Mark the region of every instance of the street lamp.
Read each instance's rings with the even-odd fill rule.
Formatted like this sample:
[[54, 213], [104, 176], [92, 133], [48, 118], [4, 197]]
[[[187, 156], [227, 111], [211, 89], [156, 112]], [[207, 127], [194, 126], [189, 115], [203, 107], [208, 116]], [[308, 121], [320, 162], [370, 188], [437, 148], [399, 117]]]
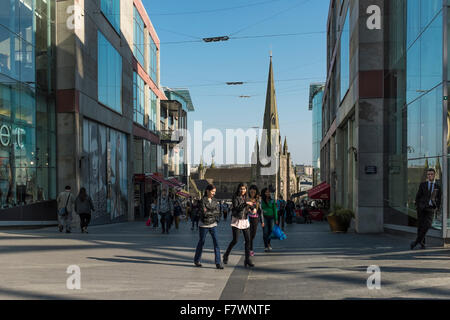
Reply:
[[213, 37], [207, 38], [203, 38], [203, 41], [208, 43], [210, 42], [214, 42], [225, 41], [229, 40], [229, 37], [227, 36], [221, 36], [217, 37]]

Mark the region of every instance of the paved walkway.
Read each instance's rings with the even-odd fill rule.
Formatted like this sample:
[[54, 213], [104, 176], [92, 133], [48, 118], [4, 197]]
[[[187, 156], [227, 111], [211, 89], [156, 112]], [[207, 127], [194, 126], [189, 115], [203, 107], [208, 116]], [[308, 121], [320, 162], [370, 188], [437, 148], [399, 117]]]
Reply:
[[[53, 228], [29, 230], [0, 231], [0, 299], [213, 299], [239, 299], [278, 300], [293, 299], [430, 298], [450, 298], [450, 249], [434, 248], [424, 251], [408, 251], [409, 239], [388, 235], [333, 234], [326, 223], [316, 223], [309, 225], [288, 225], [286, 232], [289, 238], [284, 241], [273, 241], [274, 252], [263, 253], [262, 233], [260, 229], [255, 240], [256, 256], [254, 260], [256, 267], [250, 270], [243, 268], [243, 238], [233, 251], [228, 264], [224, 270], [216, 270], [211, 240], [208, 235], [203, 258], [203, 268], [196, 268], [193, 264], [194, 249], [198, 240], [198, 233], [190, 230], [190, 225], [181, 222], [180, 230], [173, 229], [169, 235], [162, 235], [160, 231], [145, 226], [144, 221], [91, 227], [89, 234], [74, 233], [70, 234], [60, 233]], [[65, 272], [70, 264], [81, 268], [81, 290], [68, 290], [65, 283], [70, 275]], [[381, 290], [369, 290], [366, 285], [369, 275], [366, 268], [371, 265], [378, 265], [381, 270]], [[229, 220], [219, 224], [220, 244], [222, 255], [231, 237]]]

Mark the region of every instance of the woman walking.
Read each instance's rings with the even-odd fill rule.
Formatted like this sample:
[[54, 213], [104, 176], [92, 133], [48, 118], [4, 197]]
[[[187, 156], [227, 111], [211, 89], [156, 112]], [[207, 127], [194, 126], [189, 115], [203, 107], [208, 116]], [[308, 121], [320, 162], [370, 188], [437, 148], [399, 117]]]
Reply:
[[253, 242], [257, 232], [258, 224], [261, 223], [264, 229], [264, 222], [262, 221], [260, 203], [260, 197], [258, 189], [256, 185], [252, 185], [249, 189], [249, 201], [253, 203], [253, 205], [249, 206], [249, 211], [248, 216], [249, 214], [250, 230], [250, 256], [254, 256]]
[[86, 189], [82, 187], [75, 201], [75, 210], [78, 214], [80, 217], [80, 224], [81, 232], [84, 233], [88, 233], [87, 228], [90, 222], [91, 218], [91, 211], [95, 211], [92, 201], [91, 197], [87, 194]]
[[275, 200], [271, 199], [271, 195], [269, 189], [265, 187], [261, 194], [262, 199], [261, 203], [261, 207], [263, 214], [264, 223], [263, 232], [263, 236], [265, 248], [265, 252], [272, 251], [270, 235], [271, 235], [274, 224], [278, 224], [278, 217], [276, 205]]
[[163, 233], [169, 234], [171, 219], [174, 210], [172, 201], [169, 196], [166, 188], [165, 187], [162, 191], [157, 203], [157, 213], [160, 215], [161, 219], [162, 233], [165, 234]]
[[248, 267], [246, 266], [255, 267], [250, 258], [250, 224], [248, 218], [249, 206], [253, 206], [253, 202], [248, 200], [247, 191], [247, 185], [241, 182], [238, 186], [232, 201], [232, 219], [231, 223], [232, 229], [233, 239], [230, 243], [224, 255], [223, 260], [224, 263], [227, 264], [229, 255], [232, 249], [237, 243], [240, 231], [243, 233], [245, 241], [245, 257], [244, 266]]
[[216, 228], [220, 219], [220, 212], [218, 209], [218, 204], [214, 196], [216, 192], [215, 186], [210, 184], [207, 187], [205, 191], [204, 196], [200, 202], [200, 216], [199, 241], [197, 246], [195, 255], [194, 260], [194, 264], [198, 267], [202, 267], [200, 262], [203, 248], [205, 241], [206, 235], [209, 231], [213, 240], [215, 257], [216, 269], [224, 269], [220, 259], [220, 249], [218, 244], [217, 233]]

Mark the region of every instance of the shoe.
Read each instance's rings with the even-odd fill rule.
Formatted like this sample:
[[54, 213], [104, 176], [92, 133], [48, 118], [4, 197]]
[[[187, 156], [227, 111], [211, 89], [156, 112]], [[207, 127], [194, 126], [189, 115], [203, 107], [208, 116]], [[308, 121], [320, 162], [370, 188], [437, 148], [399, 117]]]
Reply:
[[63, 230], [63, 226], [59, 225], [61, 226], [58, 226], [59, 232], [62, 232]]
[[254, 251], [250, 251], [250, 256], [254, 256], [255, 255]]
[[425, 250], [426, 248], [425, 244], [420, 244], [422, 250]]
[[269, 252], [270, 251], [268, 247], [267, 246], [264, 250], [265, 252]]
[[195, 266], [198, 267], [202, 267], [202, 264], [198, 262], [194, 262]]
[[86, 227], [84, 232], [87, 234], [88, 234], [87, 228]]
[[270, 244], [269, 245], [268, 250], [271, 251], [272, 251], [272, 248]]
[[414, 250], [416, 246], [416, 242], [411, 242], [410, 245], [410, 249], [413, 250]]
[[252, 267], [256, 266], [250, 261], [245, 261], [244, 265], [246, 269], [248, 267], [246, 266]]
[[66, 230], [66, 233], [71, 233], [71, 231], [70, 230]]
[[223, 258], [223, 263], [226, 264], [228, 263], [228, 256], [224, 255]]
[[224, 269], [224, 266], [220, 264], [216, 264], [216, 268], [219, 269]]

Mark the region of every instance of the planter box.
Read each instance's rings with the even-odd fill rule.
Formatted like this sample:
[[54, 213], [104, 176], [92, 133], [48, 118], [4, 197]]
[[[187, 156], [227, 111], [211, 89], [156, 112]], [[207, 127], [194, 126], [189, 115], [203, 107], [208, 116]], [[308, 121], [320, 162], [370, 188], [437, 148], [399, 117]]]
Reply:
[[349, 223], [343, 223], [339, 217], [333, 216], [327, 216], [327, 219], [330, 226], [331, 231], [337, 233], [347, 233], [347, 231], [349, 227]]

